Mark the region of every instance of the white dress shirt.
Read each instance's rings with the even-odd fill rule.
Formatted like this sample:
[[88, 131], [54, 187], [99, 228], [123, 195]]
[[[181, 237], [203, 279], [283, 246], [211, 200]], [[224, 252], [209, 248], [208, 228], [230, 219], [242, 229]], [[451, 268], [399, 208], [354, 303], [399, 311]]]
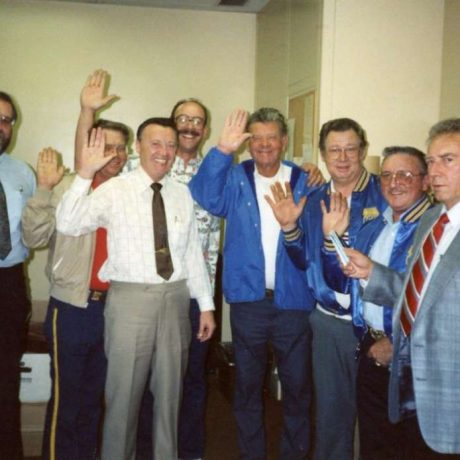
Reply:
[[94, 231], [99, 227], [107, 228], [107, 238], [108, 258], [98, 274], [100, 280], [155, 284], [186, 280], [192, 298], [197, 298], [201, 311], [214, 310], [211, 287], [207, 273], [197, 229], [192, 198], [187, 187], [167, 177], [163, 178], [161, 193], [164, 202], [168, 231], [168, 239], [174, 270], [170, 280], [165, 280], [157, 274], [154, 250], [152, 207], [153, 192], [151, 188], [152, 180], [141, 166], [135, 170], [105, 182], [92, 193], [87, 195], [92, 181], [77, 176], [71, 187], [64, 195], [56, 213], [58, 231], [71, 236], [77, 236]]

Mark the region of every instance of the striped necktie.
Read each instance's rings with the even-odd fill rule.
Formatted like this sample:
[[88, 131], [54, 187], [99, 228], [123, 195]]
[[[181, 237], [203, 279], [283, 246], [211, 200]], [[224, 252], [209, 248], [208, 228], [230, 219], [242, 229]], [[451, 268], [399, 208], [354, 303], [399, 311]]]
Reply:
[[0, 259], [3, 260], [7, 257], [10, 252], [12, 248], [11, 243], [10, 228], [8, 214], [6, 198], [5, 192], [1, 182], [0, 183]]
[[446, 213], [443, 213], [434, 225], [424, 242], [418, 258], [413, 266], [408, 283], [406, 287], [404, 301], [400, 319], [402, 329], [405, 335], [409, 335], [420, 305], [420, 299], [424, 284], [438, 245], [444, 231], [445, 224], [450, 221]]

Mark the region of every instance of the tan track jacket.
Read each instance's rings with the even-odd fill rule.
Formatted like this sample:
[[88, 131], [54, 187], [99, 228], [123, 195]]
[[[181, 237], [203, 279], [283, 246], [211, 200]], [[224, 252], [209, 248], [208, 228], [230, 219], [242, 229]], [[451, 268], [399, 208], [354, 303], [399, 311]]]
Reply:
[[81, 308], [86, 308], [93, 260], [95, 241], [95, 232], [77, 237], [66, 236], [56, 232], [55, 212], [59, 201], [74, 179], [75, 173], [64, 177], [60, 183], [51, 191], [37, 189], [35, 195], [29, 199], [22, 215], [22, 233], [24, 243], [31, 248], [41, 248], [49, 245], [48, 259], [45, 271], [50, 283], [50, 295], [59, 300]]

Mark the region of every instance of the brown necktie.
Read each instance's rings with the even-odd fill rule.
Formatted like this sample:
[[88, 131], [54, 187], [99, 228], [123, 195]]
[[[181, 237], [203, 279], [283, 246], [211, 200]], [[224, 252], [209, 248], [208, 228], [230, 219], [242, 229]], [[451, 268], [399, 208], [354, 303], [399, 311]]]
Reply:
[[150, 186], [154, 191], [152, 205], [153, 223], [155, 250], [155, 255], [157, 271], [158, 275], [167, 280], [169, 279], [174, 271], [168, 243], [168, 235], [166, 218], [163, 199], [160, 191], [163, 186], [159, 183], [154, 183]]
[[6, 197], [1, 181], [0, 183], [0, 259], [2, 260], [6, 258], [10, 252], [12, 248], [11, 243], [10, 230], [8, 214], [7, 207]]

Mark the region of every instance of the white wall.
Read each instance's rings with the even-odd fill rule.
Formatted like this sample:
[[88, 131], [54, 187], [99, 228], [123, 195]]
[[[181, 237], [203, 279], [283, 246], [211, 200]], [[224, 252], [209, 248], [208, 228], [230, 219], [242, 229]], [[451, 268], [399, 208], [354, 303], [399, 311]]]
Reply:
[[445, 0], [444, 30], [444, 40], [442, 70], [442, 86], [440, 112], [440, 118], [456, 117], [460, 117], [460, 2], [457, 0]]
[[273, 0], [257, 15], [256, 92], [256, 106], [274, 106], [287, 115], [289, 98], [318, 88], [320, 64], [320, 33], [322, 0]]
[[423, 149], [429, 127], [439, 119], [444, 4], [443, 0], [324, 0], [320, 106], [320, 124], [332, 118], [346, 116], [356, 119], [366, 129], [370, 144], [369, 154], [379, 154], [385, 146], [398, 144], [413, 145]]
[[[112, 75], [110, 90], [122, 99], [104, 113], [104, 117], [125, 122], [134, 129], [149, 116], [168, 116], [173, 105], [179, 98], [195, 96], [201, 99], [212, 111], [212, 127], [211, 138], [206, 147], [215, 142], [226, 115], [233, 107], [240, 106], [252, 111], [254, 102], [255, 58], [255, 15], [99, 5], [12, 0], [0, 2], [0, 16], [2, 20], [0, 39], [2, 44], [0, 88], [12, 94], [18, 101], [22, 115], [13, 155], [34, 165], [38, 151], [45, 146], [53, 146], [62, 152], [66, 164], [72, 167], [74, 130], [79, 111], [79, 92], [89, 73], [96, 68], [106, 68]], [[29, 269], [33, 300], [46, 299], [48, 295], [48, 284], [43, 273], [46, 252], [37, 251]]]

